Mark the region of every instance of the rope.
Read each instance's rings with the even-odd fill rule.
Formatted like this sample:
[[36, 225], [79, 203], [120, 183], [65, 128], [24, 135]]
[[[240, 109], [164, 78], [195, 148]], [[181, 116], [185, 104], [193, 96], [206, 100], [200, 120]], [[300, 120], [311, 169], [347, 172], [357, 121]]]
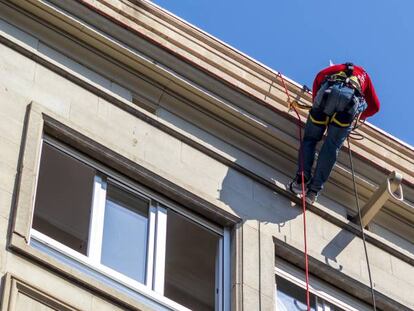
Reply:
[[295, 106], [291, 100], [289, 93], [287, 88], [282, 74], [278, 71], [278, 75], [280, 78], [286, 94], [287, 95], [287, 99], [289, 106], [289, 110], [293, 109], [297, 116], [299, 133], [300, 147], [301, 153], [300, 151], [301, 174], [302, 196], [303, 221], [304, 229], [304, 246], [305, 268], [306, 292], [307, 311], [311, 310], [310, 302], [309, 283], [309, 266], [308, 259], [307, 240], [306, 217], [306, 206], [305, 183], [304, 173], [303, 169], [304, 165], [302, 142], [302, 123], [301, 118]]
[[368, 253], [367, 249], [365, 236], [364, 229], [362, 224], [362, 220], [361, 211], [359, 204], [359, 200], [355, 178], [355, 175], [353, 163], [352, 154], [350, 146], [350, 140], [349, 138], [347, 139], [350, 162], [351, 167], [354, 190], [358, 212], [359, 221], [362, 234], [364, 249], [367, 265], [368, 272], [371, 291], [371, 293], [373, 304], [373, 310], [376, 311], [375, 291], [374, 290], [372, 278], [369, 261]]
[[[286, 94], [289, 107], [289, 111], [292, 110], [296, 113], [298, 123], [300, 146], [301, 179], [302, 185], [302, 202], [303, 214], [304, 236], [304, 245], [305, 267], [306, 293], [307, 311], [311, 310], [310, 302], [309, 283], [309, 267], [307, 245], [306, 212], [305, 183], [303, 167], [304, 165], [302, 142], [302, 123], [301, 118], [296, 108], [303, 109], [310, 109], [309, 106], [300, 104], [296, 100], [292, 101], [286, 85], [282, 74], [278, 72], [280, 78]], [[350, 162], [355, 195], [361, 229], [365, 255], [366, 259], [373, 304], [373, 310], [376, 311], [375, 291], [374, 290], [369, 260], [364, 229], [362, 223], [361, 209], [360, 208], [354, 169], [352, 155], [350, 145], [350, 138], [356, 140], [361, 140], [365, 137], [361, 134], [354, 132], [359, 126], [358, 124], [359, 116], [350, 135], [347, 139]], [[360, 125], [364, 124], [362, 121]]]

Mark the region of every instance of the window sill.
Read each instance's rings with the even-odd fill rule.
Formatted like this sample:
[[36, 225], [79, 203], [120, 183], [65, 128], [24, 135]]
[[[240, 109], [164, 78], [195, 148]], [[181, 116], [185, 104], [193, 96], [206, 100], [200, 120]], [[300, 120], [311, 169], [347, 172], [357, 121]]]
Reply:
[[25, 238], [15, 233], [12, 235], [9, 247], [13, 250], [27, 257], [56, 272], [71, 281], [80, 285], [96, 294], [104, 297], [117, 304], [133, 310], [159, 310], [190, 311], [189, 309], [155, 292], [143, 285], [108, 268], [101, 265], [96, 267], [87, 262], [87, 257], [72, 250], [66, 254], [59, 250], [57, 246], [59, 243], [49, 238], [38, 232], [33, 231], [32, 237], [30, 243], [27, 243]]

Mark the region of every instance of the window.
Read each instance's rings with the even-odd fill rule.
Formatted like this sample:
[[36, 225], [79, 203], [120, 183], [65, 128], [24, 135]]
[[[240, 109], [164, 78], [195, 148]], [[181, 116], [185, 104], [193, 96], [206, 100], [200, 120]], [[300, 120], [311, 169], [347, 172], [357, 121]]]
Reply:
[[89, 267], [125, 284], [134, 289], [162, 295], [180, 306], [196, 310], [225, 310], [228, 303], [228, 293], [224, 293], [224, 279], [229, 275], [228, 258], [228, 231], [205, 220], [130, 181], [53, 140], [48, 138], [43, 143], [37, 186], [31, 236], [34, 240], [51, 246], [56, 250]]
[[[277, 290], [276, 295], [277, 299], [277, 311], [291, 311], [295, 310], [302, 311], [307, 310], [306, 295], [306, 290], [280, 277], [276, 277], [276, 282]], [[312, 311], [342, 311], [344, 310], [333, 305], [319, 297], [311, 293], [310, 294], [310, 302]]]
[[[306, 294], [306, 287], [304, 271], [301, 270], [279, 257], [276, 257], [275, 277], [276, 287], [276, 305], [275, 307], [277, 311], [293, 311], [307, 311]], [[312, 311], [365, 311], [372, 310], [372, 306], [343, 291], [339, 288], [331, 285], [324, 281], [310, 274], [309, 293], [310, 291], [310, 306]]]

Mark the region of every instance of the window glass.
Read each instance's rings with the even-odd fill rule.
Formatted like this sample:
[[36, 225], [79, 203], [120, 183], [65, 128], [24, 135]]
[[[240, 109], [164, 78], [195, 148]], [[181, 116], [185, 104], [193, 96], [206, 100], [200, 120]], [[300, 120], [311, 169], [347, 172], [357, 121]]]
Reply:
[[[306, 290], [276, 275], [277, 299], [277, 311], [288, 311], [292, 310], [297, 311], [307, 311], [306, 294]], [[337, 307], [310, 293], [310, 303], [312, 311], [344, 311], [338, 307]]]
[[147, 247], [148, 227], [148, 214], [149, 206], [148, 202], [135, 195], [109, 183], [107, 190], [107, 195], [105, 208], [104, 225], [102, 244], [101, 262], [105, 265], [138, 281], [144, 283], [145, 279]]
[[[104, 273], [115, 281], [120, 279], [129, 286], [137, 285], [135, 281], [148, 285], [146, 291], [152, 286], [155, 291], [190, 309], [200, 311], [212, 311], [220, 309], [223, 302], [224, 273], [223, 235], [208, 228], [209, 224], [200, 218], [194, 219], [183, 211], [179, 213], [139, 194], [130, 186], [125, 186], [108, 176], [105, 168], [94, 169], [96, 164], [51, 140], [43, 143], [36, 194], [32, 228], [32, 241], [46, 243], [41, 247], [50, 247], [54, 252], [69, 256], [78, 266], [84, 263], [91, 266], [91, 271]], [[86, 256], [79, 256], [67, 248], [68, 247]], [[150, 206], [153, 207], [151, 221], [154, 220], [150, 227]]]
[[[293, 310], [302, 311], [307, 310], [306, 295], [306, 291], [303, 289], [291, 283], [280, 277], [276, 277], [277, 295], [277, 311], [289, 311]], [[310, 294], [311, 308], [312, 311], [316, 311], [315, 306], [315, 296], [312, 294]]]
[[216, 260], [218, 255], [218, 251], [220, 236], [180, 215], [173, 211], [168, 210], [167, 227], [167, 236], [165, 266], [165, 280], [164, 295], [169, 298], [193, 310], [204, 311], [215, 309], [216, 275]]
[[69, 247], [83, 254], [86, 254], [87, 248], [93, 189], [93, 182], [95, 170], [63, 152], [49, 145], [44, 143], [42, 147], [42, 151], [38, 181], [33, 221], [33, 228]]

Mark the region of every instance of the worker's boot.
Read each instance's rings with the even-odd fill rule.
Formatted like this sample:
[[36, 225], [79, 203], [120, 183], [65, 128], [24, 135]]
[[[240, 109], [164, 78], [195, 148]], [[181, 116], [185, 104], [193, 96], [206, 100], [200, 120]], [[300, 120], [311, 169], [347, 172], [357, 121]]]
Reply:
[[[301, 176], [299, 175], [295, 177], [295, 179], [288, 184], [288, 187], [291, 192], [295, 194], [302, 194], [302, 183]], [[304, 190], [306, 194], [307, 188], [307, 182], [305, 179], [305, 185]]]
[[318, 193], [314, 191], [310, 190], [308, 192], [307, 190], [306, 197], [306, 201], [307, 203], [312, 205], [313, 204], [314, 204], [318, 197]]

